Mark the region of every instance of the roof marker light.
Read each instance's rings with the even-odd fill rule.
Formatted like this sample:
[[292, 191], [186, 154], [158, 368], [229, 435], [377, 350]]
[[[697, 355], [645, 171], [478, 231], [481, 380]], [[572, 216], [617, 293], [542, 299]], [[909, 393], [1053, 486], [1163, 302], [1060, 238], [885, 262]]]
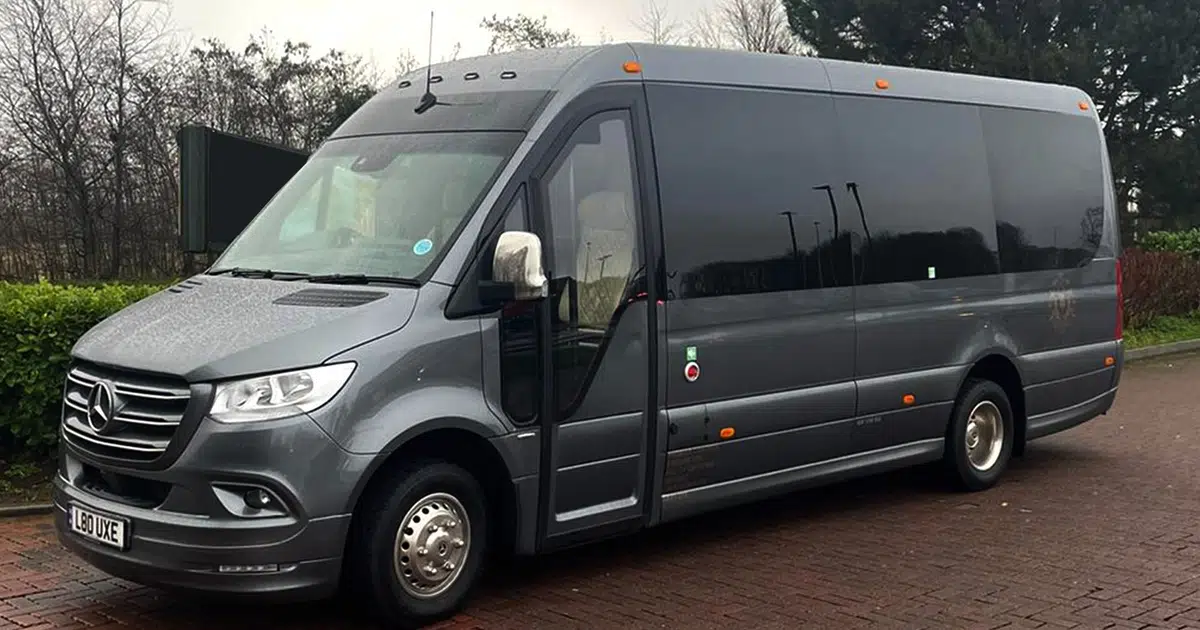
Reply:
[[1090, 105], [1085, 101], [1080, 101], [1078, 104], [1079, 109], [1082, 111], [1087, 111], [1090, 109]]
[[628, 61], [624, 63], [623, 68], [626, 73], [632, 74], [636, 74], [642, 72], [642, 67], [640, 63], [635, 61]]
[[880, 90], [887, 90], [890, 88], [890, 84], [887, 80], [883, 79], [878, 79], [875, 83], [876, 88]]

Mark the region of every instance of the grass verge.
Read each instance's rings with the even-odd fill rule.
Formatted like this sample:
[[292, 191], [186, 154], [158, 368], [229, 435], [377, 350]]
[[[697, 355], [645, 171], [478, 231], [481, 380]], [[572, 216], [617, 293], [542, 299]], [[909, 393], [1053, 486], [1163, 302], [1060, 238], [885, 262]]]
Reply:
[[1134, 329], [1126, 330], [1124, 335], [1126, 347], [1131, 349], [1163, 344], [1200, 339], [1200, 311], [1189, 315], [1181, 316], [1168, 316], [1157, 318], [1147, 325]]

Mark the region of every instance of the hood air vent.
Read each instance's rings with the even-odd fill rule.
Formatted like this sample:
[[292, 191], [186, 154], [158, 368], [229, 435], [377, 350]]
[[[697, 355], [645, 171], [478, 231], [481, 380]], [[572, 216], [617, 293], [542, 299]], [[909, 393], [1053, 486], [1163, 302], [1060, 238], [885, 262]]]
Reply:
[[203, 284], [201, 280], [197, 278], [191, 278], [169, 288], [168, 291], [174, 293], [182, 293], [188, 290], [196, 288]]
[[329, 289], [305, 289], [276, 299], [274, 303], [280, 305], [337, 308], [350, 308], [364, 305], [375, 301], [387, 296], [384, 292], [356, 291]]

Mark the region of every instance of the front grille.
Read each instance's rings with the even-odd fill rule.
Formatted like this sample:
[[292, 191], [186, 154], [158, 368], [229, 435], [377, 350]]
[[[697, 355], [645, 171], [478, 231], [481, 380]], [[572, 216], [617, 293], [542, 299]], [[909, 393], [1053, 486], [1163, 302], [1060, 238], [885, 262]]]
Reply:
[[[191, 397], [190, 390], [184, 382], [131, 374], [89, 365], [78, 365], [70, 369], [65, 387], [62, 424], [65, 439], [77, 449], [110, 459], [144, 462], [154, 461], [165, 453], [182, 421]], [[101, 384], [107, 385], [112, 401], [111, 406], [95, 405], [108, 410], [111, 415], [105, 423], [99, 415], [89, 420], [89, 399]]]

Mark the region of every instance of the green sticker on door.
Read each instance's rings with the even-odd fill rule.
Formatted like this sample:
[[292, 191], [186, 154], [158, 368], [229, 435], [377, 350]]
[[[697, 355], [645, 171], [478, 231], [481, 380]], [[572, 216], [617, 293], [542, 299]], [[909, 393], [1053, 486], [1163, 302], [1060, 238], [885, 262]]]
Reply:
[[693, 346], [686, 347], [686, 361], [697, 361], [697, 348]]

